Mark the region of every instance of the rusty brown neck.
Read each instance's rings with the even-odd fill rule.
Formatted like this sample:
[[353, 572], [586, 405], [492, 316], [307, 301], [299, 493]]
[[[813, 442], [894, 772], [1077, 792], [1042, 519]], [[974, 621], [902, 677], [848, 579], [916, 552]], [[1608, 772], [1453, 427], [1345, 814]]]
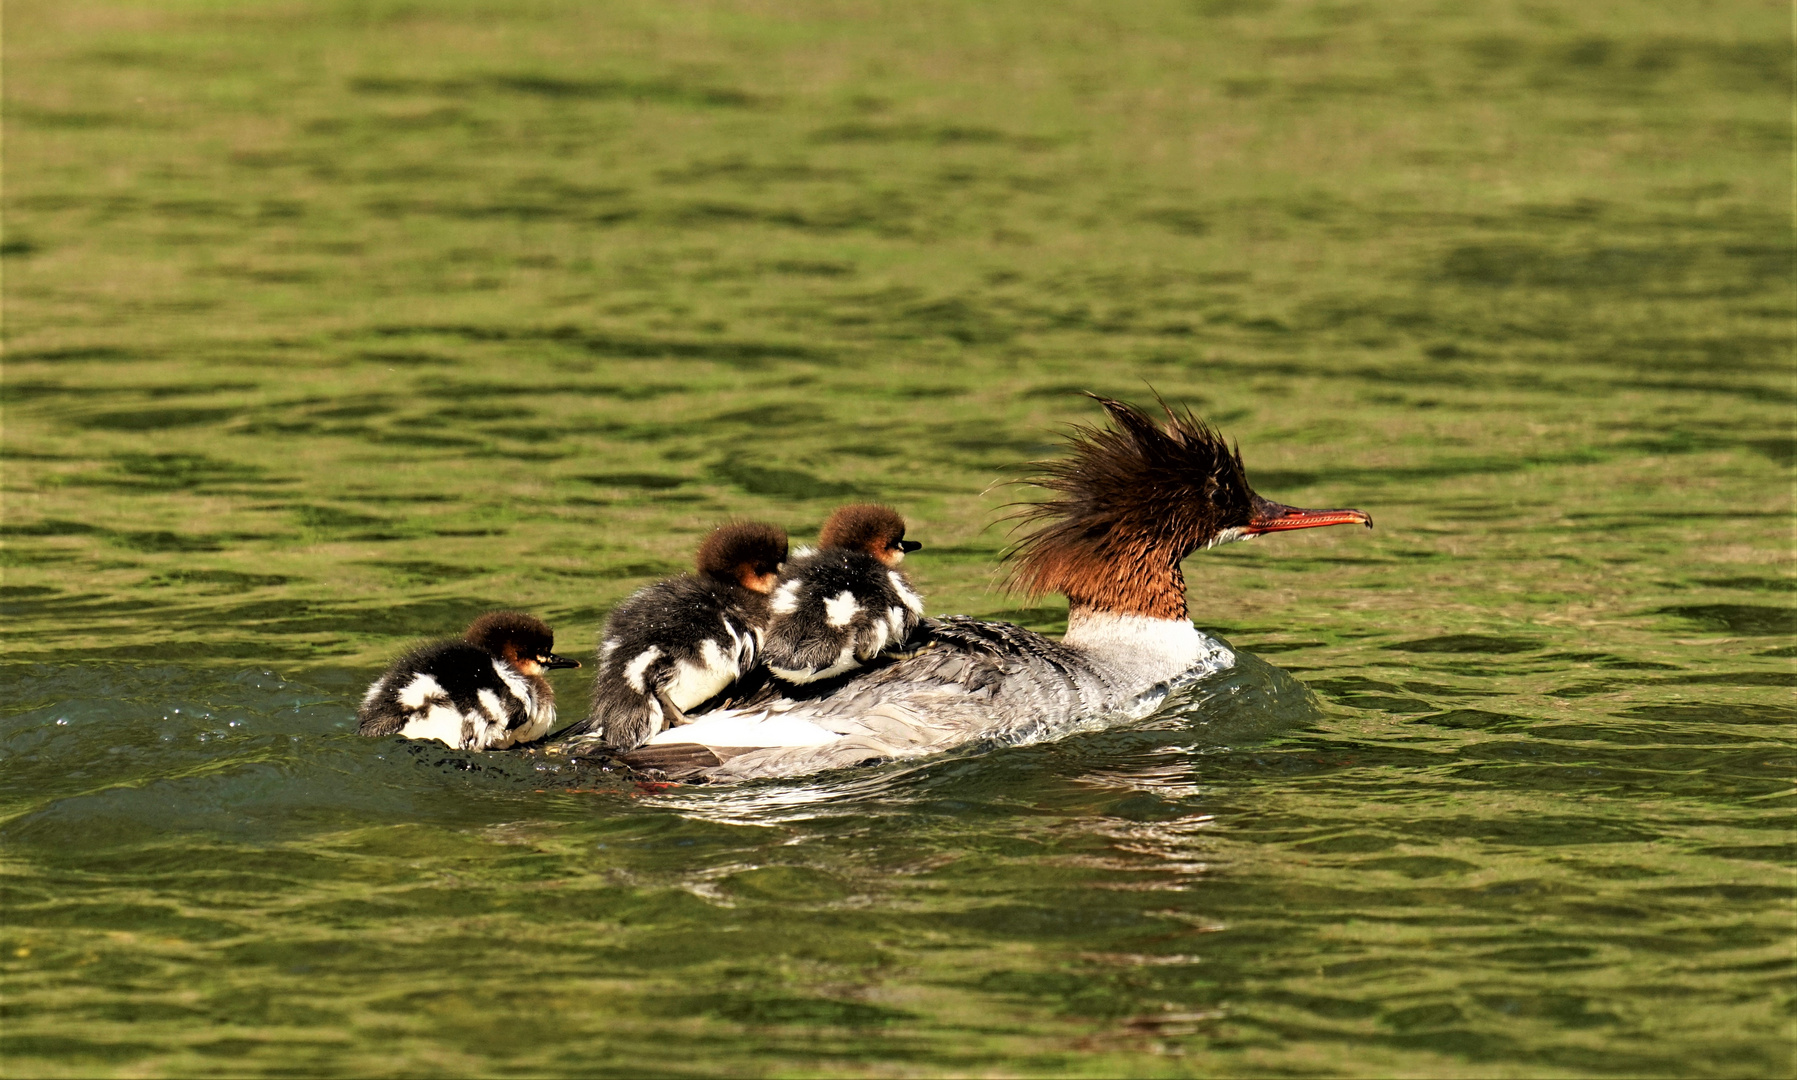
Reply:
[[1128, 615], [1171, 620], [1187, 620], [1187, 610], [1183, 572], [1179, 561], [1163, 549], [1131, 552], [1131, 557], [1096, 564], [1087, 562], [1069, 566], [1060, 589], [1070, 600], [1070, 613]]

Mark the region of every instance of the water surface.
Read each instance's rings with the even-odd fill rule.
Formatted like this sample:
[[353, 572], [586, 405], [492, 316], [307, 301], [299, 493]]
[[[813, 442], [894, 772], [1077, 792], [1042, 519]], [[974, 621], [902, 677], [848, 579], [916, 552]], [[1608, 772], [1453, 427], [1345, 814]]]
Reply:
[[[1227, 3], [1106, 5], [116, 3], [62, 0], [8, 5], [4, 399], [3, 1058], [8, 1074], [476, 1073], [1786, 1076], [1793, 1070], [1793, 658], [1789, 31], [1777, 7]], [[577, 655], [628, 592], [685, 565], [702, 533], [730, 515], [774, 519], [804, 541], [841, 500], [891, 501], [927, 548], [906, 563], [931, 608], [1063, 630], [1065, 605], [996, 591], [1004, 478], [1096, 412], [1079, 389], [1148, 400], [1148, 384], [1238, 437], [1258, 490], [1290, 504], [1365, 508], [1379, 530], [1315, 530], [1202, 553], [1186, 564], [1194, 620], [1244, 652], [1244, 664], [1141, 723], [1053, 742], [728, 790], [644, 785], [538, 753], [475, 755], [352, 734], [354, 703], [393, 652], [501, 604], [540, 612]], [[581, 672], [556, 679], [564, 715], [585, 709]]]

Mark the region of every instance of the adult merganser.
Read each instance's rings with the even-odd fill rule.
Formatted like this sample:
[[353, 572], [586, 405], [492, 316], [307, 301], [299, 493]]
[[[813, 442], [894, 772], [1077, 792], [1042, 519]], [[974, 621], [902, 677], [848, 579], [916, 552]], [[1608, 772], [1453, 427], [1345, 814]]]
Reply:
[[1068, 458], [1041, 464], [1035, 482], [1056, 495], [1022, 514], [1041, 526], [1013, 549], [1012, 588], [1029, 595], [1062, 592], [1070, 602], [1068, 630], [1059, 642], [1009, 624], [956, 617], [925, 621], [916, 652], [874, 665], [822, 696], [798, 694], [771, 703], [716, 711], [620, 757], [622, 763], [677, 779], [724, 781], [800, 775], [826, 769], [929, 754], [977, 740], [1016, 744], [1056, 737], [1085, 724], [1147, 714], [1163, 699], [1170, 683], [1225, 669], [1236, 659], [1224, 645], [1200, 633], [1188, 620], [1181, 561], [1196, 550], [1279, 531], [1349, 523], [1372, 525], [1359, 510], [1301, 510], [1262, 499], [1249, 486], [1239, 452], [1189, 412], [1168, 411], [1166, 424], [1121, 401], [1098, 398], [1113, 426], [1075, 429]]
[[408, 738], [438, 740], [453, 748], [478, 751], [504, 748], [540, 739], [552, 729], [556, 716], [553, 691], [541, 672], [547, 669], [579, 667], [579, 662], [553, 654], [553, 631], [539, 619], [519, 612], [501, 611], [484, 614], [470, 625], [462, 640], [429, 643], [404, 655], [368, 689], [358, 714], [358, 733], [367, 736], [401, 735]]
[[785, 531], [765, 523], [743, 522], [718, 527], [702, 544], [696, 557], [696, 572], [647, 586], [626, 599], [611, 614], [602, 631], [589, 716], [569, 730], [570, 735], [592, 735], [608, 750], [629, 750], [670, 727], [687, 723], [685, 712], [718, 695], [754, 668], [769, 615], [769, 596], [789, 549]]
[[816, 551], [803, 552], [784, 567], [770, 603], [772, 614], [765, 637], [762, 662], [773, 675], [792, 684], [806, 684], [846, 674], [888, 650], [902, 647], [923, 616], [923, 602], [898, 567], [906, 554], [922, 546], [904, 538], [906, 525], [899, 513], [885, 506], [858, 504], [837, 508], [822, 527]]

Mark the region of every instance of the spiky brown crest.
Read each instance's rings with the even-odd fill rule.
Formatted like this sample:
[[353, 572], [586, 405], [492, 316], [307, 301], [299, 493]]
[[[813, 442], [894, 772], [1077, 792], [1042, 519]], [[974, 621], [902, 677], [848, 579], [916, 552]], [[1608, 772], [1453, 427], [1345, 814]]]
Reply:
[[495, 654], [511, 659], [549, 654], [553, 649], [553, 631], [546, 623], [532, 615], [514, 611], [497, 611], [483, 614], [470, 625], [464, 636], [468, 642]]
[[1184, 581], [1179, 563], [1188, 555], [1250, 522], [1258, 498], [1247, 483], [1239, 452], [1188, 410], [1177, 412], [1164, 404], [1165, 425], [1135, 406], [1091, 394], [1104, 407], [1112, 424], [1106, 427], [1080, 425], [1070, 432], [1068, 457], [1036, 464], [1034, 474], [1021, 480], [1056, 493], [1053, 498], [1026, 506], [1014, 518], [1040, 526], [1006, 553], [1012, 564], [1006, 584], [1009, 589], [1032, 596], [1061, 591], [1074, 607], [1162, 618], [1185, 618]]
[[890, 507], [873, 504], [853, 504], [838, 508], [827, 519], [819, 535], [818, 547], [852, 549], [880, 556], [904, 538], [906, 527], [903, 517]]
[[761, 522], [732, 522], [715, 529], [700, 546], [695, 560], [699, 574], [740, 585], [746, 576], [761, 577], [775, 573], [787, 557], [789, 548], [786, 531], [776, 526]]

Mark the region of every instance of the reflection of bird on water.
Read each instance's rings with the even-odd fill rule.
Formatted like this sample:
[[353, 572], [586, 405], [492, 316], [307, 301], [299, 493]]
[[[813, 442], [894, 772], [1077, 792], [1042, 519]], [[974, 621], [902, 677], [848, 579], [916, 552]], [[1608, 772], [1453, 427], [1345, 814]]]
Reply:
[[909, 654], [779, 696], [712, 713], [657, 736], [619, 760], [673, 778], [728, 780], [799, 775], [825, 769], [932, 753], [979, 739], [1020, 743], [1060, 734], [1083, 720], [1138, 711], [1170, 680], [1229, 668], [1236, 660], [1224, 645], [1200, 633], [1188, 620], [1181, 560], [1195, 551], [1272, 532], [1348, 523], [1372, 525], [1359, 510], [1302, 510], [1267, 501], [1250, 488], [1240, 456], [1214, 430], [1188, 413], [1168, 412], [1164, 423], [1123, 402], [1101, 399], [1111, 426], [1076, 430], [1067, 458], [1043, 464], [1035, 482], [1054, 494], [1021, 515], [1040, 526], [1013, 550], [1012, 586], [1027, 595], [1061, 592], [1070, 602], [1067, 634], [1058, 642], [1009, 624], [953, 616], [924, 622]]
[[540, 739], [552, 729], [556, 718], [553, 690], [541, 673], [547, 669], [579, 666], [578, 662], [553, 654], [553, 631], [539, 619], [523, 613], [502, 611], [483, 615], [470, 626], [461, 641], [434, 642], [404, 655], [369, 688], [358, 714], [360, 734], [371, 736], [400, 735], [410, 738], [439, 740], [450, 747], [478, 751], [506, 748]]

